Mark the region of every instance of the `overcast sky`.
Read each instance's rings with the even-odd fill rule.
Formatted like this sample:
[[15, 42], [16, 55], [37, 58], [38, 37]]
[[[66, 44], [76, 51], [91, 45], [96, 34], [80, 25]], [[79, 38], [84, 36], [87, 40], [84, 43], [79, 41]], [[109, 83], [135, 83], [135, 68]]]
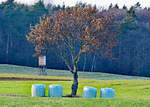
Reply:
[[[140, 2], [141, 6], [144, 7], [150, 7], [150, 0], [42, 0], [46, 3], [51, 1], [52, 3], [57, 5], [58, 4], [62, 5], [63, 3], [68, 6], [72, 6], [76, 4], [78, 2], [82, 1], [83, 3], [86, 2], [88, 4], [92, 4], [92, 5], [96, 4], [97, 6], [101, 6], [106, 8], [111, 4], [109, 3], [116, 4], [116, 3], [121, 7], [123, 7], [124, 3], [127, 7], [131, 7], [129, 6], [136, 4], [138, 2]], [[14, 0], [22, 3], [30, 4], [33, 4], [39, 0]], [[0, 2], [5, 1], [7, 0], [0, 0]]]

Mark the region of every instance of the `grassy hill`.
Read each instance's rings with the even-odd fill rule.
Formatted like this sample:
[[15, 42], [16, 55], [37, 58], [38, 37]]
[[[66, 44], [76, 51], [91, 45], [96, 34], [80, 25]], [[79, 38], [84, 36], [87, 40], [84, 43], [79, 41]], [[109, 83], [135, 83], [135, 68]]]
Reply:
[[[103, 73], [95, 72], [79, 72], [79, 78], [95, 79], [98, 80], [145, 80], [150, 79], [150, 78], [145, 77], [131, 76], [120, 75], [114, 74]], [[10, 65], [4, 64], [0, 64], [0, 74], [16, 74], [31, 75], [38, 75], [39, 73], [40, 68], [39, 70], [39, 68], [35, 68], [23, 66]], [[72, 74], [68, 71], [61, 70], [47, 69], [48, 75], [48, 76], [67, 77], [72, 77]]]

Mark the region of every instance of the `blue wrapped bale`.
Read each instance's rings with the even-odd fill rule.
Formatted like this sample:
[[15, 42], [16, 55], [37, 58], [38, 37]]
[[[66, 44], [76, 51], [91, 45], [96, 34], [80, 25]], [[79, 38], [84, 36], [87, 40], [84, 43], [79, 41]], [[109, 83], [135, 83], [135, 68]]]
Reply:
[[31, 91], [32, 93], [32, 97], [44, 97], [45, 95], [45, 85], [41, 84], [33, 84], [32, 87]]
[[101, 88], [101, 93], [100, 97], [103, 98], [114, 98], [115, 96], [115, 90], [112, 88]]
[[49, 85], [49, 97], [62, 97], [63, 95], [63, 87], [60, 85]]
[[97, 88], [86, 86], [85, 86], [83, 90], [83, 98], [96, 98], [97, 92]]

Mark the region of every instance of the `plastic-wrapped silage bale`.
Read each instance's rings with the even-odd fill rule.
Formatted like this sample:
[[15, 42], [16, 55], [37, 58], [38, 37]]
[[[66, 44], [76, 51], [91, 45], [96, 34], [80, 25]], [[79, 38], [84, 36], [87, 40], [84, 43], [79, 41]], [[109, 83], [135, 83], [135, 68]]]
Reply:
[[32, 93], [32, 97], [44, 97], [45, 95], [45, 85], [41, 84], [33, 84], [32, 87], [31, 91]]
[[63, 95], [63, 87], [60, 85], [54, 84], [56, 85], [49, 85], [49, 97], [62, 97]]
[[101, 88], [101, 93], [100, 97], [103, 98], [114, 98], [115, 96], [115, 90], [112, 88]]
[[86, 86], [85, 86], [83, 90], [83, 98], [96, 98], [97, 92], [97, 88]]

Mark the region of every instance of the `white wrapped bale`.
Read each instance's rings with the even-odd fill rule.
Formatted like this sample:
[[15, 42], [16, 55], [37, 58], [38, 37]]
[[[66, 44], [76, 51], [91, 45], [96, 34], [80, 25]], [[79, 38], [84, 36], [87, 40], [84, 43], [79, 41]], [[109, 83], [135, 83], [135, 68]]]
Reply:
[[101, 93], [100, 97], [103, 98], [114, 98], [115, 96], [115, 90], [112, 88], [101, 88]]
[[97, 88], [86, 86], [85, 86], [83, 90], [83, 98], [96, 98], [97, 92]]
[[32, 87], [31, 91], [32, 95], [32, 97], [44, 97], [45, 95], [45, 85], [41, 84], [33, 84]]
[[49, 97], [62, 97], [63, 95], [63, 87], [60, 85], [49, 85]]

